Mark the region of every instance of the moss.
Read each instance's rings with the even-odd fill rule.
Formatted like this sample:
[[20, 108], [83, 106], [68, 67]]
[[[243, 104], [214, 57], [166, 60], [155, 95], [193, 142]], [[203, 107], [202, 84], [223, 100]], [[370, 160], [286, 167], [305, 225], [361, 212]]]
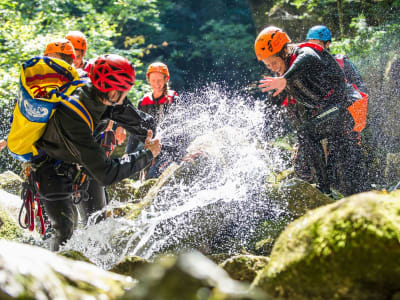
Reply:
[[88, 258], [81, 253], [77, 251], [73, 250], [66, 250], [68, 251], [63, 251], [58, 253], [58, 255], [60, 255], [76, 261], [81, 261], [93, 264]]
[[245, 255], [240, 255], [229, 258], [222, 263], [220, 265], [233, 279], [241, 281], [252, 282], [256, 276], [261, 270], [265, 268], [268, 263], [268, 258], [263, 256]]
[[23, 236], [23, 229], [11, 219], [11, 217], [4, 211], [0, 209], [0, 218], [3, 222], [4, 223], [0, 228], [0, 239], [11, 240], [17, 240], [22, 238]]
[[134, 256], [127, 256], [115, 265], [109, 271], [123, 275], [132, 276], [130, 277], [137, 278], [138, 274], [143, 267], [144, 267], [151, 263], [147, 260], [143, 258]]
[[134, 197], [137, 199], [140, 199], [144, 198], [153, 185], [157, 182], [157, 179], [149, 179], [144, 182], [138, 187], [134, 193]]
[[276, 242], [270, 257], [270, 262], [267, 267], [255, 281], [254, 286], [258, 286], [272, 294], [290, 299], [331, 299], [349, 297], [364, 299], [367, 294], [375, 295], [377, 291], [382, 299], [388, 296], [388, 292], [393, 291], [400, 288], [400, 283], [395, 279], [400, 277], [400, 192], [389, 195], [384, 193], [370, 192], [343, 199], [335, 203], [309, 212], [304, 216], [289, 225]]

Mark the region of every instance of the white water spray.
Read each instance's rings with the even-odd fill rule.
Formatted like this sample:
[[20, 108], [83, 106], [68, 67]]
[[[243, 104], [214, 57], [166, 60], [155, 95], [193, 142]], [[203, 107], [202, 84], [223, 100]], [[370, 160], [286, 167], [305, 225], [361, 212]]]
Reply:
[[282, 169], [284, 164], [278, 149], [266, 144], [265, 135], [274, 127], [272, 118], [269, 123], [270, 128], [265, 131], [265, 113], [262, 103], [252, 103], [253, 98], [236, 94], [229, 94], [218, 87], [213, 86], [198, 93], [183, 95], [183, 104], [173, 108], [157, 130], [164, 143], [180, 143], [184, 148], [191, 143], [188, 151], [204, 150], [208, 155], [190, 181], [186, 176], [173, 178], [173, 183], [162, 188], [150, 206], [142, 210], [138, 217], [132, 221], [110, 218], [98, 224], [76, 231], [73, 236], [63, 248], [76, 250], [81, 252], [97, 264], [107, 269], [126, 255], [135, 255], [150, 259], [163, 252], [196, 249], [209, 253], [236, 251], [245, 246], [258, 221], [279, 213], [279, 208], [271, 207], [265, 197], [264, 184], [272, 169]]

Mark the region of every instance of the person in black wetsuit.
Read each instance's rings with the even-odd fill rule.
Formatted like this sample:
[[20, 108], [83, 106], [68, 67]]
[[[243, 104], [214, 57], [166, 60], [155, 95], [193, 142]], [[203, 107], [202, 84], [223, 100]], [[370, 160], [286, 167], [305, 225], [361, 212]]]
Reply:
[[[263, 61], [267, 68], [276, 74], [276, 78], [267, 76], [259, 82], [259, 86], [263, 92], [270, 92], [273, 103], [286, 107], [291, 124], [297, 134], [300, 156], [306, 165], [313, 167], [317, 181], [317, 187], [327, 194], [332, 186], [340, 186], [344, 194], [349, 195], [363, 190], [360, 183], [363, 179], [361, 148], [358, 144], [357, 133], [353, 131], [355, 122], [347, 108], [351, 105], [343, 71], [331, 54], [322, 47], [312, 43], [305, 43], [297, 45], [292, 45], [289, 36], [279, 28], [271, 26], [261, 31], [255, 41], [255, 52], [258, 60]], [[326, 155], [320, 142], [323, 139], [327, 139], [330, 151]]]

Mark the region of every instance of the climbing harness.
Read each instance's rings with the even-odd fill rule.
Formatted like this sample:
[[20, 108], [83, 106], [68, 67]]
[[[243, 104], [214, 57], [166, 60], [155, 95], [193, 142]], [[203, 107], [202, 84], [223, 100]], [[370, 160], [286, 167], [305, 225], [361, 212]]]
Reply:
[[[19, 214], [19, 225], [24, 229], [29, 229], [29, 231], [33, 231], [36, 227], [37, 230], [42, 236], [45, 240], [48, 237], [45, 232], [50, 232], [50, 222], [47, 216], [42, 207], [41, 202], [39, 196], [39, 185], [35, 178], [35, 173], [30, 165], [25, 169], [25, 174], [27, 179], [22, 185], [21, 198], [23, 202]], [[25, 216], [22, 221], [22, 215], [25, 208]]]

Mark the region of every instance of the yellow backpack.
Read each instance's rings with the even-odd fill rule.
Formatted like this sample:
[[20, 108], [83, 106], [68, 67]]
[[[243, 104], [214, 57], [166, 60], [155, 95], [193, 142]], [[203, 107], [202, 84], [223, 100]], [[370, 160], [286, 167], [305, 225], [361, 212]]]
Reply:
[[7, 141], [8, 148], [12, 156], [17, 159], [23, 161], [28, 161], [34, 156], [39, 154], [35, 144], [42, 136], [46, 128], [48, 122], [53, 115], [58, 105], [63, 105], [74, 111], [77, 115], [83, 119], [93, 133], [93, 121], [90, 114], [82, 103], [77, 99], [70, 96], [77, 88], [85, 84], [85, 81], [80, 80], [77, 72], [74, 68], [64, 61], [59, 59], [42, 56], [37, 56], [21, 64], [20, 80], [19, 85], [19, 93], [12, 117], [12, 122]]

